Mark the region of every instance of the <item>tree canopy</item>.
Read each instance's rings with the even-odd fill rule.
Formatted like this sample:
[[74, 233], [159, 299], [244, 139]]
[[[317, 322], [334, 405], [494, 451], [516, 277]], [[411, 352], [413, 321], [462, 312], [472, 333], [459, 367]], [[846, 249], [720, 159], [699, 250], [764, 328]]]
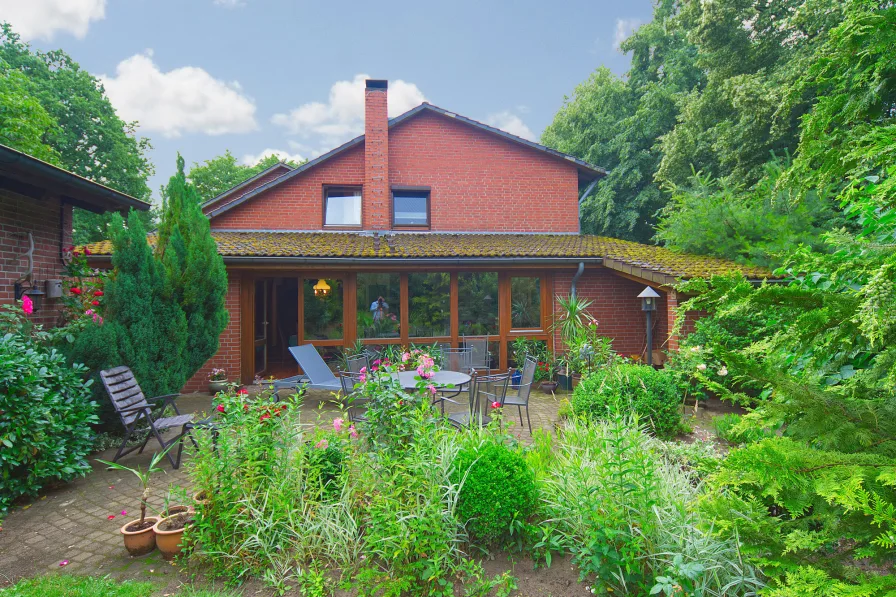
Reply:
[[[282, 161], [278, 156], [271, 154], [264, 157], [257, 163], [251, 166], [239, 163], [237, 159], [228, 149], [223, 155], [207, 160], [202, 163], [194, 163], [187, 175], [190, 183], [197, 190], [197, 198], [202, 202], [207, 201], [235, 186], [268, 168]], [[283, 162], [295, 167], [301, 165], [289, 160]]]
[[[62, 50], [43, 52], [34, 50], [17, 35], [6, 22], [0, 25], [0, 79], [6, 83], [0, 94], [0, 140], [35, 157], [47, 160], [78, 175], [110, 187], [139, 199], [148, 201], [151, 193], [146, 181], [153, 172], [153, 167], [146, 154], [150, 148], [149, 140], [135, 136], [136, 123], [126, 123], [118, 117], [99, 80], [84, 70]], [[74, 219], [75, 243], [90, 242], [106, 238], [111, 214], [96, 214], [76, 209]], [[146, 225], [152, 215], [144, 214], [140, 216]]]

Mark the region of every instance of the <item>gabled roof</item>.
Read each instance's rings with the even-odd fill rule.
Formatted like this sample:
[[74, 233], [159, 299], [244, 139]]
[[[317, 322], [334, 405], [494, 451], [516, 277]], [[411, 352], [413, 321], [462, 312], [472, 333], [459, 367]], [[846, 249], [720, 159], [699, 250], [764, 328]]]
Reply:
[[237, 198], [240, 190], [244, 189], [252, 183], [260, 179], [277, 170], [284, 170], [284, 174], [295, 169], [291, 166], [283, 162], [279, 162], [247, 179], [237, 185], [202, 203], [201, 207], [203, 208], [235, 194]]
[[[578, 169], [580, 178], [587, 180], [593, 180], [607, 175], [606, 170], [575, 157], [522, 138], [425, 102], [418, 106], [394, 118], [390, 119], [388, 125], [390, 129], [424, 112], [430, 112], [451, 118], [509, 141], [547, 154], [559, 159], [569, 161]], [[304, 172], [363, 143], [365, 135], [360, 135], [340, 146], [294, 169], [290, 172], [266, 184], [262, 185], [226, 204], [211, 210], [206, 215], [212, 218], [241, 204], [255, 196]], [[212, 204], [213, 200], [205, 205]]]
[[17, 194], [39, 200], [48, 192], [56, 194], [66, 203], [96, 213], [111, 211], [124, 211], [130, 208], [145, 211], [150, 209], [150, 204], [95, 182], [4, 145], [0, 145], [0, 188], [5, 188]]
[[[712, 275], [739, 272], [751, 279], [770, 279], [774, 277], [768, 270], [717, 258], [676, 253], [664, 248], [600, 236], [565, 234], [497, 234], [475, 233], [399, 233], [375, 239], [371, 233], [339, 232], [301, 232], [229, 231], [213, 230], [212, 234], [225, 261], [235, 263], [242, 261], [263, 261], [287, 265], [314, 264], [374, 264], [427, 265], [477, 263], [499, 264], [514, 261], [549, 264], [589, 261], [640, 278], [663, 284], [670, 284], [681, 278], [707, 277]], [[109, 255], [113, 249], [110, 241], [104, 241], [86, 246], [93, 255]]]

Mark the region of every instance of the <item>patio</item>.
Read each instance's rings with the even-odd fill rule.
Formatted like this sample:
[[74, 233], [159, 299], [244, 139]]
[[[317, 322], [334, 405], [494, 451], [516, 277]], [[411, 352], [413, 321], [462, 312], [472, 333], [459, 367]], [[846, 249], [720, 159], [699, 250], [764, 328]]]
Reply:
[[[108, 470], [95, 459], [112, 459], [115, 448], [91, 455], [92, 473], [71, 483], [47, 491], [31, 504], [12, 510], [4, 522], [0, 536], [0, 588], [21, 578], [63, 570], [67, 573], [105, 575], [118, 579], [152, 580], [173, 589], [190, 576], [164, 561], [158, 551], [139, 558], [130, 558], [123, 547], [118, 530], [124, 522], [139, 514], [139, 484], [134, 476], [125, 472]], [[329, 425], [340, 412], [328, 391], [312, 390], [307, 393], [301, 413], [301, 423]], [[533, 428], [551, 430], [558, 419], [558, 410], [565, 395], [548, 395], [534, 390], [529, 403]], [[152, 478], [150, 506], [159, 510], [169, 489], [178, 487], [188, 494], [190, 483], [184, 467], [174, 471], [163, 461], [164, 474]], [[184, 395], [178, 402], [182, 412], [204, 413], [211, 410], [211, 396], [202, 394]], [[150, 443], [144, 453], [127, 455], [119, 461], [125, 465], [146, 467], [154, 451]], [[516, 421], [511, 429], [525, 442], [529, 440], [529, 432]], [[448, 404], [448, 413], [461, 406]], [[508, 412], [508, 419], [513, 420], [516, 412]], [[249, 392], [258, 392], [258, 386], [252, 386]], [[129, 512], [125, 517], [121, 515], [122, 510]]]

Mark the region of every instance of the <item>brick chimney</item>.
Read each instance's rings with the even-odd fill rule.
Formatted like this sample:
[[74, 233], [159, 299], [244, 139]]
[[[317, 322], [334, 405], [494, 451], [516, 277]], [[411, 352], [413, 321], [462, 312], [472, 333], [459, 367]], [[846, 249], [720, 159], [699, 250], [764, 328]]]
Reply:
[[390, 205], [389, 182], [387, 94], [388, 81], [368, 79], [366, 83], [365, 96], [365, 171], [363, 192], [362, 223], [364, 229], [385, 230], [390, 228], [389, 209]]

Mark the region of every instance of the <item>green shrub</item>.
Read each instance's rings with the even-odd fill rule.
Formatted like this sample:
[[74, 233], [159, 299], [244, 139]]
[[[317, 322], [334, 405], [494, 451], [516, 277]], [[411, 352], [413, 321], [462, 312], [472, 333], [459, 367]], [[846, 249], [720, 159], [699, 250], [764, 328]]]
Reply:
[[537, 496], [534, 473], [522, 455], [494, 439], [489, 438], [477, 445], [462, 447], [455, 460], [452, 481], [463, 484], [458, 498], [457, 513], [458, 519], [465, 523], [472, 539], [487, 544], [493, 543], [506, 536], [514, 519], [525, 520], [530, 517], [535, 507]]
[[757, 442], [774, 434], [766, 430], [751, 426], [745, 423], [742, 416], [734, 413], [728, 413], [726, 414], [713, 417], [712, 424], [718, 436], [732, 444], [745, 444]]
[[67, 575], [49, 575], [20, 581], [15, 585], [6, 589], [0, 589], [0, 594], [4, 597], [148, 597], [153, 594], [155, 588], [153, 584], [143, 582], [125, 581], [121, 583], [106, 577], [82, 577], [65, 574]]
[[0, 449], [0, 513], [4, 512], [16, 497], [35, 494], [50, 481], [68, 481], [91, 470], [86, 458], [92, 446], [91, 424], [96, 422], [95, 405], [90, 399], [90, 382], [84, 380], [85, 368], [78, 364], [70, 366], [60, 352], [22, 332], [23, 328], [7, 329], [0, 339]]
[[672, 377], [663, 371], [647, 366], [622, 364], [601, 369], [584, 378], [576, 388], [572, 400], [572, 409], [574, 414], [593, 419], [604, 419], [615, 413], [635, 412], [659, 437], [673, 436], [682, 430], [680, 399], [677, 387]]

